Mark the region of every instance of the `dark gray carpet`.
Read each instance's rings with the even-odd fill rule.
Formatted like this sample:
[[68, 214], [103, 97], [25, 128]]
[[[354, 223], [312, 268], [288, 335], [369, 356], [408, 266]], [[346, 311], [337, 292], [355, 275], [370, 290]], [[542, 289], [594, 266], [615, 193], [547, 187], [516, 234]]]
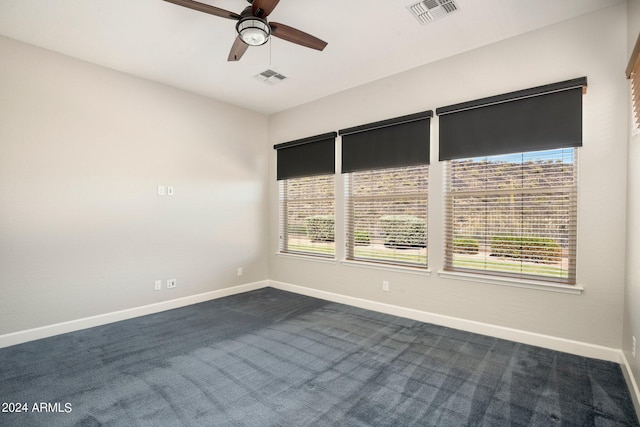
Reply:
[[[267, 288], [184, 308], [32, 342], [0, 350], [0, 402], [27, 404], [28, 413], [0, 413], [1, 426], [406, 426], [638, 426], [631, 399], [619, 365], [399, 318]], [[33, 405], [46, 412], [33, 412]]]

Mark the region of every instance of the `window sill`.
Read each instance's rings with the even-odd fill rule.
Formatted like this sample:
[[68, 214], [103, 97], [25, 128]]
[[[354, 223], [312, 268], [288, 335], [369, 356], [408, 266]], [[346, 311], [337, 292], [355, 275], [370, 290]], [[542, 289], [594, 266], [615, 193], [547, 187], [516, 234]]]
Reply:
[[340, 263], [347, 266], [361, 268], [389, 271], [406, 273], [424, 276], [431, 276], [431, 270], [418, 267], [404, 266], [397, 265], [383, 264], [371, 263], [362, 261], [342, 260], [341, 259]]
[[469, 281], [495, 285], [515, 287], [554, 292], [579, 295], [585, 290], [582, 287], [577, 285], [567, 285], [541, 282], [529, 280], [492, 276], [468, 273], [439, 271], [438, 274], [441, 278]]
[[276, 252], [276, 255], [280, 257], [309, 261], [324, 263], [334, 264], [338, 261], [333, 257], [326, 257], [310, 255], [303, 254], [291, 253]]

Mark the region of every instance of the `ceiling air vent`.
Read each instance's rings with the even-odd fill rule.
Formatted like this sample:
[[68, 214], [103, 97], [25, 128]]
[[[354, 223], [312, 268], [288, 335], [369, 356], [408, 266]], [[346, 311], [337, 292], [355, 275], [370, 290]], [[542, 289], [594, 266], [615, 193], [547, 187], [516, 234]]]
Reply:
[[458, 7], [454, 0], [424, 0], [407, 6], [408, 9], [415, 18], [423, 25], [458, 10]]
[[272, 70], [268, 69], [253, 77], [254, 78], [267, 84], [275, 85], [283, 81], [287, 77], [283, 75]]

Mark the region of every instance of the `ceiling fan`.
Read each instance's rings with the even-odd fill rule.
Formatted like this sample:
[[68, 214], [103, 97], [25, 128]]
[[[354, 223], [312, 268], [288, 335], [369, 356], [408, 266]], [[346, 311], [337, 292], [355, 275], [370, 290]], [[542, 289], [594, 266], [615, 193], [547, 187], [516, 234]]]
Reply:
[[236, 25], [237, 36], [232, 46], [227, 61], [239, 61], [249, 46], [259, 46], [265, 44], [271, 35], [290, 42], [310, 48], [321, 51], [326, 47], [327, 43], [309, 34], [289, 26], [275, 22], [268, 22], [266, 18], [275, 8], [280, 0], [247, 0], [250, 4], [239, 14], [206, 4], [191, 0], [163, 0], [171, 3], [209, 14], [238, 21]]

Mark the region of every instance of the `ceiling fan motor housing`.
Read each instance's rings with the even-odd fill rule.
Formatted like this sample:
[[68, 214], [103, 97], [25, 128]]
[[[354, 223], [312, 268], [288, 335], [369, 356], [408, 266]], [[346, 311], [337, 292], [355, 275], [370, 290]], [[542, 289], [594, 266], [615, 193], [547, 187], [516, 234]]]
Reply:
[[270, 27], [267, 21], [264, 19], [254, 15], [250, 5], [241, 12], [241, 18], [236, 25], [236, 29], [242, 41], [248, 45], [253, 46], [259, 46], [264, 44], [268, 41], [271, 31]]

